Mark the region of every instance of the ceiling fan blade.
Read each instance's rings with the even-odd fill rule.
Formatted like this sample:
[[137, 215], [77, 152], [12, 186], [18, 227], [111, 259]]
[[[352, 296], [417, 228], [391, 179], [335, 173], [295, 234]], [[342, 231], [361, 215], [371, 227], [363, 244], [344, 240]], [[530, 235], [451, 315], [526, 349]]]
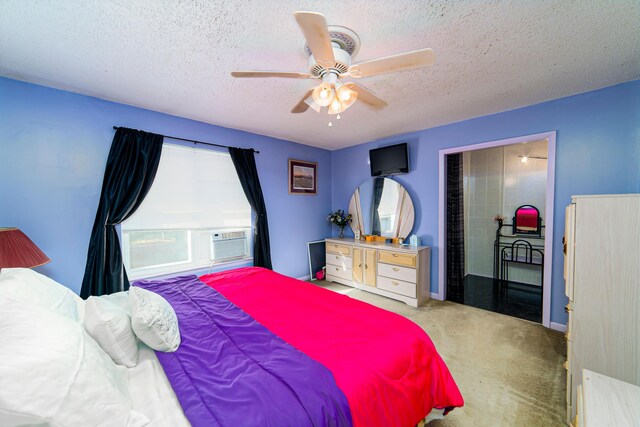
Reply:
[[349, 70], [350, 75], [355, 78], [374, 76], [386, 73], [401, 71], [427, 66], [433, 64], [435, 60], [434, 50], [428, 48], [372, 60], [352, 65]]
[[364, 103], [375, 110], [381, 110], [389, 105], [383, 100], [364, 87], [359, 85], [352, 82], [344, 84], [352, 90], [356, 91], [358, 94], [357, 100]]
[[309, 107], [309, 104], [305, 103], [306, 99], [310, 97], [313, 91], [313, 88], [309, 90], [306, 93], [298, 103], [291, 111], [291, 113], [302, 113], [306, 111]]
[[315, 59], [321, 66], [326, 67], [334, 66], [335, 61], [331, 39], [327, 26], [326, 20], [322, 14], [314, 12], [299, 11], [294, 13], [295, 18], [302, 31], [312, 53]]
[[317, 78], [316, 76], [306, 73], [289, 72], [267, 71], [235, 71], [230, 74], [234, 77], [239, 78], [266, 78], [270, 77], [283, 78], [306, 79], [313, 78]]

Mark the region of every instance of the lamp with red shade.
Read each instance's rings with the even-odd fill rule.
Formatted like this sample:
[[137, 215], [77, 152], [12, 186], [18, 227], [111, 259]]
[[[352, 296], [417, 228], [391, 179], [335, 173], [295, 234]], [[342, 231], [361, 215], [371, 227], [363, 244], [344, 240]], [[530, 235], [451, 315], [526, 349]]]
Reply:
[[27, 268], [31, 268], [41, 266], [51, 261], [22, 231], [17, 228], [0, 228], [0, 270], [3, 268], [16, 268], [20, 267]]

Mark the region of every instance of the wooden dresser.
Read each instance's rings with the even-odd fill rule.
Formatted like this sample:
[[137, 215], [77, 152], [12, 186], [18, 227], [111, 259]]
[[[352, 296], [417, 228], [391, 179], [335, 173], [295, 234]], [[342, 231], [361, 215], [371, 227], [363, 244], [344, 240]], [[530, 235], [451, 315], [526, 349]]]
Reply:
[[326, 240], [326, 268], [327, 280], [343, 284], [398, 300], [414, 307], [420, 306], [430, 297], [430, 248], [425, 246], [415, 247], [384, 243], [357, 241], [350, 239], [331, 238]]
[[574, 196], [566, 211], [565, 236], [565, 292], [570, 301], [566, 308], [568, 314], [567, 337], [567, 424], [575, 419], [578, 398], [577, 391], [582, 382], [582, 370], [587, 369], [635, 385], [640, 385], [640, 194], [621, 195]]

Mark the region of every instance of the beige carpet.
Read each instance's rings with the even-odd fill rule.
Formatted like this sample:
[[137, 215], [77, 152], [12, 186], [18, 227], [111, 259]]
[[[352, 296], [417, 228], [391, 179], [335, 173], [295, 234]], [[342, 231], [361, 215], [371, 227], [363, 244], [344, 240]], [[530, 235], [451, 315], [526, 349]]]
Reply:
[[404, 316], [421, 326], [431, 338], [440, 354], [448, 366], [465, 400], [465, 407], [455, 409], [442, 420], [432, 421], [428, 427], [459, 426], [563, 426], [566, 411], [565, 394], [565, 371], [562, 366], [566, 356], [565, 346], [562, 334], [527, 321], [455, 303], [430, 300], [426, 306], [417, 309], [400, 302], [345, 286], [322, 281], [313, 283], [350, 296]]

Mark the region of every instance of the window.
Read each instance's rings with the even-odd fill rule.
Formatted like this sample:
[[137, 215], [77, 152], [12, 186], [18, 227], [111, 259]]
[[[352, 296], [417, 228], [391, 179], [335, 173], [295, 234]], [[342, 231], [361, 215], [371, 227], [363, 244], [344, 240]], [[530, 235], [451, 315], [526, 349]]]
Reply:
[[398, 201], [399, 197], [398, 190], [398, 185], [385, 185], [389, 182], [387, 181], [384, 186], [378, 210], [380, 221], [380, 226], [381, 236], [393, 237], [395, 232], [396, 216], [398, 209]]
[[150, 191], [137, 211], [121, 225], [124, 264], [131, 280], [190, 270], [232, 261], [249, 259], [252, 253], [251, 208], [245, 196], [229, 154], [225, 152], [169, 144], [165, 143], [156, 176]]

